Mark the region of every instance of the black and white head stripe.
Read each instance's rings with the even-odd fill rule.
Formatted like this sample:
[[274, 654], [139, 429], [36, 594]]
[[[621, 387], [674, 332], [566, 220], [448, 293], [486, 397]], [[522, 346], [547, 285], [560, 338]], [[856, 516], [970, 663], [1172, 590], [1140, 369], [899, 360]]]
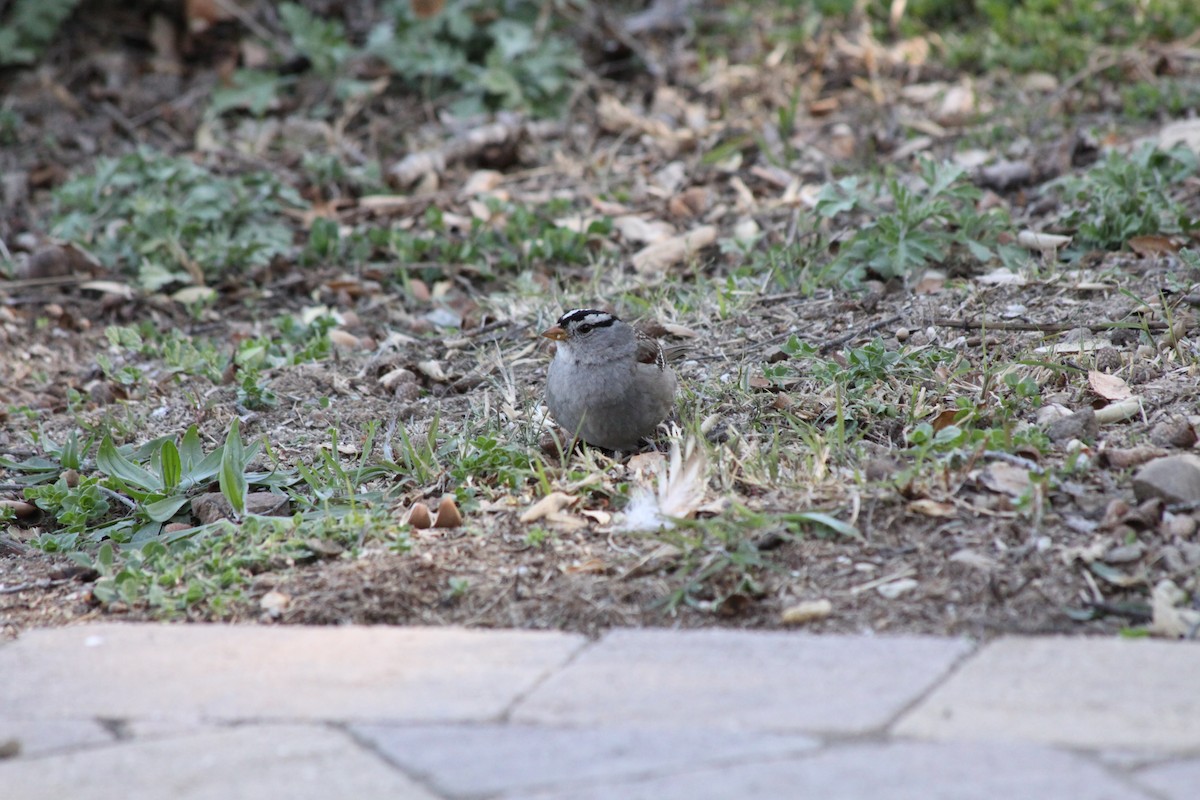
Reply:
[[609, 327], [619, 320], [616, 316], [607, 312], [591, 309], [581, 308], [570, 310], [561, 315], [557, 323], [563, 330], [585, 333], [596, 328]]

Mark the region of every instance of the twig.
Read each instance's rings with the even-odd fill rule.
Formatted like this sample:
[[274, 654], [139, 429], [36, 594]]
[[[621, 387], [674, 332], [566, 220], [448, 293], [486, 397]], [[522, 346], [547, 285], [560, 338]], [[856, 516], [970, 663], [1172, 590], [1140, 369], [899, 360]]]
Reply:
[[1044, 474], [1044, 469], [1038, 464], [1030, 459], [1019, 456], [1002, 451], [986, 450], [982, 453], [985, 457], [1006, 462], [1022, 468], [1026, 469], [1039, 475]]
[[135, 143], [139, 141], [138, 129], [116, 106], [109, 102], [104, 102], [99, 105], [102, 112], [108, 117]]
[[1074, 330], [1085, 329], [1093, 332], [1118, 329], [1147, 330], [1161, 331], [1171, 328], [1167, 323], [1158, 321], [1132, 322], [1119, 322], [1109, 321], [1093, 323], [1036, 323], [960, 320], [944, 318], [933, 319], [933, 324], [940, 327], [959, 328], [966, 330], [996, 330], [1000, 331], [1057, 333], [1068, 332]]
[[33, 589], [46, 589], [68, 584], [74, 582], [73, 578], [51, 580], [45, 579], [18, 584], [11, 586], [0, 586], [0, 595], [14, 594]]
[[102, 486], [97, 486], [100, 492], [116, 500], [130, 509], [134, 511], [137, 507], [133, 501], [117, 492]]
[[820, 347], [818, 352], [823, 355], [849, 341], [862, 335], [873, 332], [881, 328], [886, 327], [902, 320], [902, 315], [893, 315], [893, 316], [877, 321], [868, 325], [863, 328], [852, 331], [827, 342]]
[[75, 275], [35, 278], [19, 279], [0, 281], [0, 290], [30, 288], [80, 283], [91, 280], [93, 276], [86, 274], [73, 274]]

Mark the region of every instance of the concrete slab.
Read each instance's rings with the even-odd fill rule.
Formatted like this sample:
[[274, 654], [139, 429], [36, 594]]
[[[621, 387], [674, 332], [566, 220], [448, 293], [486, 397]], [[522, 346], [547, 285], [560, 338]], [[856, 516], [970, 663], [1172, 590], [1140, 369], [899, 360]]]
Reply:
[[101, 748], [41, 758], [0, 762], [0, 782], [5, 797], [14, 800], [60, 800], [77, 796], [97, 800], [258, 800], [262, 798], [287, 798], [291, 800], [328, 800], [335, 798], [394, 800], [436, 800], [435, 796], [354, 743], [346, 733], [315, 726], [287, 726], [268, 725], [238, 727], [159, 742], [129, 742]]
[[1135, 781], [1154, 790], [1165, 800], [1194, 800], [1200, 792], [1200, 757], [1157, 765], [1135, 773]]
[[450, 628], [296, 627], [107, 624], [32, 631], [0, 652], [0, 709], [14, 716], [36, 718], [134, 718], [168, 720], [257, 720], [450, 721], [495, 719], [521, 694], [583, 646], [585, 639], [577, 635], [522, 631], [488, 632]]
[[731, 798], [777, 799], [816, 798], [823, 800], [998, 800], [1146, 800], [1150, 798], [1081, 757], [1050, 749], [1024, 745], [940, 744], [906, 742], [887, 744], [842, 745], [807, 758], [699, 770], [629, 782], [595, 784], [539, 793], [513, 793], [504, 797], [546, 800], [727, 800]]
[[17, 755], [24, 757], [77, 748], [111, 743], [115, 738], [105, 727], [93, 720], [66, 720], [20, 719], [0, 715], [0, 743], [16, 740], [19, 749]]
[[637, 777], [710, 765], [731, 764], [785, 757], [817, 748], [817, 740], [794, 734], [730, 733], [717, 735], [703, 730], [654, 731], [619, 728], [579, 729], [545, 728], [522, 725], [451, 725], [410, 727], [355, 725], [350, 730], [408, 773], [440, 792], [453, 796], [478, 796], [504, 792], [521, 794], [538, 788], [584, 786], [594, 782]]
[[600, 725], [699, 727], [711, 729], [849, 733], [859, 733], [880, 728], [940, 679], [971, 647], [966, 641], [924, 637], [892, 637], [820, 636], [790, 632], [624, 630], [611, 632], [531, 693], [514, 709], [515, 722], [575, 726]]
[[1200, 691], [1194, 690], [1200, 670], [1200, 643], [1142, 640], [1062, 638], [1009, 638], [991, 642], [894, 727], [896, 734], [934, 740], [1021, 740], [1092, 749], [1119, 749], [1181, 752], [1200, 749]]

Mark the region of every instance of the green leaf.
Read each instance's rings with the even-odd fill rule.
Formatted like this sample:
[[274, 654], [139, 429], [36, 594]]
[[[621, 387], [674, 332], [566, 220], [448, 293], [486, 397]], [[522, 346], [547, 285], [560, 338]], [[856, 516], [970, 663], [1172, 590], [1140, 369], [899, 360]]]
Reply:
[[148, 471], [123, 456], [113, 444], [110, 436], [106, 435], [101, 444], [97, 456], [97, 466], [104, 472], [122, 482], [147, 491], [154, 491], [161, 488], [156, 478]]
[[142, 509], [149, 518], [155, 522], [166, 522], [173, 518], [180, 508], [188, 502], [188, 496], [180, 494], [172, 496], [144, 505]]
[[97, 569], [102, 573], [107, 574], [111, 571], [114, 561], [114, 551], [111, 542], [104, 542], [99, 549], [96, 557]]
[[239, 515], [244, 513], [248, 482], [244, 473], [245, 463], [243, 446], [240, 439], [239, 420], [235, 417], [224, 445], [219, 475], [219, 485], [222, 493]]
[[205, 457], [197, 426], [193, 424], [186, 431], [180, 443], [180, 451], [181, 463], [184, 474], [190, 474], [196, 465], [200, 463]]
[[861, 541], [864, 537], [856, 527], [835, 518], [823, 512], [799, 512], [785, 515], [786, 519], [792, 522], [804, 522], [819, 525], [828, 528], [841, 535]]
[[160, 472], [162, 479], [162, 488], [167, 491], [171, 491], [178, 487], [181, 479], [182, 469], [180, 454], [176, 446], [171, 440], [164, 442], [160, 454]]

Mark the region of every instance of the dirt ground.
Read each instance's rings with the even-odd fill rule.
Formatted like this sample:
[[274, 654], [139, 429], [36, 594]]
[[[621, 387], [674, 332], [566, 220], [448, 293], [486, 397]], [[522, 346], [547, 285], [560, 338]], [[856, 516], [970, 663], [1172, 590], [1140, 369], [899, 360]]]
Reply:
[[[1094, 253], [1070, 268], [1055, 264], [1019, 283], [989, 283], [947, 265], [940, 279], [872, 284], [865, 292], [769, 290], [747, 299], [733, 316], [658, 315], [697, 334], [677, 368], [691, 407], [717, 417], [712, 440], [779, 422], [780, 408], [818, 426], [832, 425], [830, 388], [801, 377], [783, 384], [758, 379], [790, 335], [835, 354], [880, 336], [889, 347], [947, 346], [972, 363], [1027, 363], [1039, 348], [1086, 337], [1104, 340], [1093, 350], [1052, 352], [1026, 371], [1041, 384], [1041, 403], [1074, 411], [1102, 404], [1086, 377], [1089, 369], [1119, 376], [1141, 403], [1135, 415], [1062, 440], [1047, 459], [1024, 453], [1007, 460], [980, 452], [905, 486], [892, 480], [906, 465], [903, 424], [885, 415], [867, 425], [864, 458], [856, 463], [812, 462], [820, 471], [802, 492], [736, 478], [713, 478], [709, 492], [766, 513], [829, 509], [861, 531], [862, 540], [820, 532], [755, 531], [750, 544], [764, 564], [752, 574], [729, 568], [698, 581], [687, 602], [672, 607], [666, 598], [710, 565], [689, 566], [658, 537], [620, 532], [598, 521], [532, 543], [520, 518], [532, 497], [481, 503], [462, 528], [413, 531], [406, 553], [369, 541], [356, 551], [283, 564], [254, 575], [245, 599], [220, 618], [274, 623], [467, 625], [596, 631], [626, 625], [780, 627], [797, 603], [827, 599], [832, 612], [806, 624], [813, 631], [958, 633], [985, 638], [1004, 633], [1108, 634], [1151, 622], [1151, 590], [1163, 580], [1194, 587], [1200, 567], [1196, 512], [1135, 499], [1130, 475], [1150, 458], [1194, 451], [1199, 410], [1192, 330], [1168, 343], [1169, 330], [1104, 329], [1103, 322], [1189, 319], [1200, 292], [1173, 252]], [[399, 420], [413, 427], [459, 418], [485, 400], [499, 403], [509, 374], [521, 409], [537, 406], [549, 353], [536, 336], [533, 304], [490, 295], [488, 282], [460, 271], [448, 300], [465, 318], [458, 342], [428, 335], [427, 303], [382, 292], [350, 292], [340, 265], [285, 265], [225, 287], [214, 310], [198, 321], [165, 297], [137, 292], [125, 297], [61, 281], [0, 280], [0, 453], [12, 459], [37, 455], [30, 431], [56, 438], [83, 425], [118, 421], [134, 442], [198, 425], [207, 442], [220, 442], [235, 415], [246, 437], [267, 437], [283, 462], [310, 459], [332, 425], [350, 442], [374, 421]], [[86, 4], [38, 69], [0, 75], [8, 103], [25, 121], [17, 145], [0, 150], [0, 171], [13, 186], [0, 223], [0, 237], [16, 252], [36, 249], [45, 236], [49, 190], [97, 157], [142, 145], [189, 153], [228, 41], [196, 39], [176, 70], [150, 67], [145, 19], [115, 16], [90, 26]], [[143, 321], [227, 342], [254, 331], [263, 311], [299, 313], [316, 301], [351, 315], [343, 330], [362, 343], [381, 343], [398, 330], [412, 339], [386, 358], [369, 346], [336, 348], [331, 359], [269, 372], [278, 405], [245, 415], [236, 407], [234, 387], [164, 375], [146, 392], [127, 397], [98, 368], [97, 355], [110, 351], [105, 326]], [[616, 167], [651, 175], [677, 160], [709, 198], [700, 221], [726, 231], [736, 225], [742, 187], [766, 197], [772, 173], [766, 159], [725, 172], [702, 161], [702, 148], [674, 152], [652, 137], [614, 134], [596, 110], [600, 97], [616, 96], [631, 105], [662, 87], [645, 75], [595, 85], [572, 106], [569, 125], [587, 135], [553, 134], [502, 169], [513, 196], [594, 198], [587, 153], [611, 147]], [[822, 97], [837, 100], [795, 123], [812, 156], [792, 166], [792, 175], [808, 186], [879, 160], [897, 162], [896, 116], [921, 111], [908, 87], [959, 79], [936, 68], [882, 70], [883, 103], [851, 80], [863, 67], [851, 52], [825, 52]], [[994, 107], [1012, 104], [1012, 128], [1039, 128], [1020, 154], [1033, 172], [1019, 187], [987, 188], [986, 202], [1003, 204], [1023, 228], [1045, 230], [1056, 216], [1044, 190], [1049, 180], [1092, 163], [1097, 152], [1087, 132], [1104, 128], [1116, 144], [1158, 134], [1159, 124], [1125, 122], [1101, 99], [1061, 85], [1036, 101], [1056, 113], [1025, 116], [1009, 75], [973, 78], [973, 94]], [[90, 592], [96, 573], [23, 544], [45, 520], [24, 520], [0, 538], [0, 624], [4, 635], [88, 618], [154, 618], [149, 608], [97, 604]], [[703, 75], [681, 41], [665, 34], [647, 43], [672, 68], [673, 89], [720, 126], [719, 139], [762, 121], [770, 99], [815, 73], [812, 65], [785, 79], [756, 67]], [[436, 142], [434, 121], [392, 97], [381, 97], [346, 134], [386, 164], [401, 158], [410, 129]], [[1090, 469], [1056, 473], [1035, 513], [1021, 507], [1001, 465], [1061, 469], [1072, 437], [1081, 439]], [[444, 366], [448, 381], [420, 375], [419, 392], [400, 399], [378, 379], [395, 365], [413, 367], [432, 358]], [[931, 419], [984, 382], [981, 367], [914, 400]], [[943, 121], [923, 152], [945, 158], [977, 127]], [[795, 206], [762, 204], [756, 219], [763, 230], [783, 236], [796, 221]], [[401, 218], [419, 220], [431, 203], [462, 214], [465, 204], [450, 190], [414, 197]], [[452, 488], [448, 477], [396, 499], [398, 511], [417, 498], [432, 502]], [[638, 211], [662, 213], [669, 197], [651, 192], [628, 201]], [[539, 280], [583, 283], [588, 268], [548, 269]], [[451, 165], [442, 185], [458, 186], [480, 163]], [[711, 248], [703, 270], [720, 277], [730, 263]], [[535, 448], [541, 430], [517, 424], [512, 438]], [[746, 374], [748, 398], [714, 390]], [[211, 157], [235, 171], [246, 159], [224, 150]], [[0, 497], [20, 497], [5, 471], [0, 470]], [[604, 462], [614, 483], [628, 478], [623, 464]], [[269, 592], [288, 599], [276, 614], [264, 607]], [[605, 496], [594, 492], [583, 505], [607, 513]], [[288, 174], [291, 155], [284, 153], [266, 167]], [[548, 290], [538, 319], [558, 313]], [[81, 409], [67, 402], [71, 389], [88, 397]], [[984, 317], [1011, 325], [981, 329]]]

